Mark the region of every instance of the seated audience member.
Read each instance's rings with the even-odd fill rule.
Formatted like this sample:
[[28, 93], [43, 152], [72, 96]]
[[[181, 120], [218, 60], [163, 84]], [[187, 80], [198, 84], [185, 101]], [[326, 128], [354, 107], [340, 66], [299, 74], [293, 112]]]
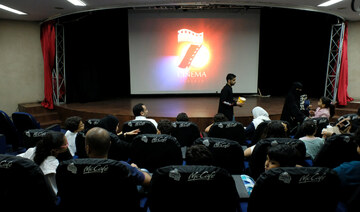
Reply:
[[[333, 169], [337, 174], [340, 180], [341, 190], [341, 205], [347, 209], [343, 211], [359, 212], [360, 210], [359, 200], [360, 196], [360, 161], [351, 161], [349, 162], [345, 162], [341, 164]], [[357, 152], [360, 156], [360, 128], [358, 128], [355, 134], [354, 139], [357, 145]]]
[[323, 129], [321, 133], [324, 139], [325, 139], [333, 135], [346, 134], [352, 134], [350, 133], [352, 126], [350, 121], [350, 117], [346, 118], [344, 118], [340, 117], [335, 125], [336, 126], [328, 126], [328, 127]]
[[171, 135], [172, 131], [174, 127], [172, 125], [171, 121], [166, 119], [163, 119], [158, 122], [158, 132], [156, 133], [160, 134], [164, 134]]
[[211, 151], [205, 146], [201, 144], [197, 144], [191, 146], [186, 149], [186, 155], [185, 157], [187, 166], [188, 165], [214, 165], [214, 158]]
[[133, 113], [135, 117], [135, 120], [147, 120], [153, 123], [156, 128], [157, 128], [157, 122], [153, 119], [151, 119], [147, 118], [148, 113], [148, 109], [146, 107], [143, 103], [140, 103], [136, 105], [133, 108]]
[[256, 129], [259, 124], [265, 121], [270, 121], [269, 115], [268, 112], [261, 107], [257, 106], [258, 107], [254, 107], [252, 111], [253, 119], [251, 123], [246, 127], [245, 132], [247, 138], [250, 139], [252, 138]]
[[318, 102], [318, 106], [315, 111], [310, 111], [310, 114], [312, 118], [326, 117], [326, 118], [330, 119], [335, 113], [335, 106], [331, 103], [331, 99], [330, 99], [327, 97], [321, 97]]
[[108, 115], [100, 119], [100, 120], [97, 126], [107, 130], [109, 132], [116, 134], [116, 130], [119, 123], [119, 122], [118, 118], [113, 115]]
[[[108, 153], [110, 146], [111, 142], [110, 139], [110, 135], [108, 131], [102, 128], [98, 127], [95, 127], [91, 129], [86, 133], [85, 142], [85, 146], [86, 152], [89, 158], [98, 158], [107, 159], [108, 157]], [[131, 173], [131, 175], [137, 183], [139, 185], [149, 185], [151, 180], [151, 176], [145, 171], [142, 170], [138, 168], [136, 164], [131, 164], [131, 165], [124, 161], [120, 161], [126, 166], [127, 166]]]
[[98, 126], [99, 127], [100, 127], [107, 130], [109, 132], [118, 135], [118, 136], [121, 140], [125, 140], [126, 136], [129, 135], [136, 135], [141, 131], [138, 129], [128, 132], [122, 132], [121, 130], [119, 121], [115, 116], [111, 115], [107, 115], [99, 121]]
[[282, 167], [294, 167], [296, 166], [297, 156], [296, 149], [290, 145], [286, 144], [279, 144], [269, 148], [266, 159], [265, 164], [265, 171], [266, 171], [273, 168]]
[[354, 118], [350, 121], [351, 123], [352, 128], [351, 128], [350, 132], [354, 133], [360, 126], [360, 108], [358, 108], [358, 110], [356, 114], [357, 116], [358, 117]]
[[[191, 146], [186, 149], [186, 155], [185, 159], [186, 161], [186, 165], [206, 165], [210, 166], [214, 165], [214, 158], [211, 151], [204, 145], [200, 144], [196, 144]], [[250, 176], [242, 174], [241, 177], [245, 187], [249, 195], [250, 195], [255, 183], [255, 182]]]
[[176, 121], [181, 121], [188, 122], [189, 120], [188, 115], [184, 112], [182, 112], [178, 114], [176, 118]]
[[[271, 120], [264, 132], [265, 138], [286, 138], [288, 137], [287, 132], [287, 125], [285, 122], [277, 120], [273, 120], [272, 122]], [[250, 157], [254, 148], [255, 148], [255, 145], [253, 145], [244, 150], [244, 157]]]
[[56, 179], [55, 174], [56, 176], [56, 170], [59, 164], [59, 160], [57, 158], [58, 154], [68, 151], [68, 143], [66, 138], [64, 134], [60, 132], [55, 131], [51, 131], [46, 133], [43, 138], [43, 139], [39, 141], [36, 145], [36, 147], [30, 148], [24, 153], [18, 155], [18, 156], [30, 159], [40, 166], [41, 169], [47, 179], [53, 190], [56, 196], [58, 189], [57, 191]]
[[221, 113], [217, 113], [214, 117], [214, 123], [213, 123], [207, 127], [206, 126], [205, 133], [209, 133], [209, 131], [213, 124], [219, 122], [223, 122], [228, 121], [227, 117], [223, 114]]
[[65, 127], [67, 130], [65, 134], [66, 137], [69, 145], [68, 148], [70, 152], [71, 155], [74, 156], [76, 152], [76, 145], [75, 141], [77, 133], [83, 130], [84, 130], [84, 123], [82, 122], [82, 118], [77, 116], [73, 116], [68, 118], [65, 120]]
[[302, 132], [307, 136], [305, 136], [298, 139], [301, 140], [305, 143], [306, 149], [306, 154], [310, 155], [313, 160], [317, 154], [322, 146], [324, 145], [324, 139], [317, 137], [315, 137], [315, 136], [317, 129], [316, 123], [312, 120], [307, 120], [305, 121], [304, 121], [301, 127], [302, 128]]
[[[360, 185], [360, 161], [352, 161], [348, 162], [343, 163], [339, 166], [333, 169], [337, 172], [337, 173], [340, 179], [342, 187], [345, 188], [350, 186], [359, 185]], [[357, 151], [360, 155], [360, 129], [359, 127], [355, 134], [355, 141], [357, 145]]]
[[254, 145], [255, 144], [262, 139], [266, 138], [266, 132], [268, 125], [271, 121], [266, 121], [261, 123], [260, 123], [255, 130], [253, 136], [250, 138], [249, 138], [251, 141], [251, 145]]

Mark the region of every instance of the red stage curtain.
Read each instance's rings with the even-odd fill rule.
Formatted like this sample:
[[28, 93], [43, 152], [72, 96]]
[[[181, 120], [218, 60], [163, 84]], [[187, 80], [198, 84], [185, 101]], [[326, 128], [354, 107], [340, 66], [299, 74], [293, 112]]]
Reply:
[[345, 29], [343, 43], [341, 61], [340, 73], [339, 77], [338, 90], [337, 95], [338, 105], [345, 106], [346, 106], [349, 101], [353, 101], [354, 99], [348, 96], [347, 87], [348, 89], [348, 58], [347, 53], [348, 33], [348, 27], [346, 22], [345, 24]]
[[55, 23], [54, 21], [50, 21], [41, 25], [41, 44], [44, 62], [44, 97], [45, 95], [43, 102], [41, 103], [43, 107], [50, 109], [54, 109], [52, 93], [53, 95], [52, 82], [52, 70], [54, 66], [55, 56], [55, 52], [56, 48], [55, 43], [56, 36], [55, 27]]

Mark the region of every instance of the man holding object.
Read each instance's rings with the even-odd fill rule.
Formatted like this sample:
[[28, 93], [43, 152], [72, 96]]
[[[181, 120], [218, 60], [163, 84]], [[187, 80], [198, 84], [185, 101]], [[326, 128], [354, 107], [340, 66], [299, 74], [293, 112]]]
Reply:
[[234, 106], [238, 106], [242, 107], [244, 103], [245, 102], [240, 102], [233, 98], [233, 94], [232, 87], [236, 82], [236, 75], [229, 73], [226, 77], [227, 84], [222, 88], [220, 96], [219, 106], [218, 113], [222, 113], [227, 117], [229, 121], [234, 121], [235, 119], [233, 109]]

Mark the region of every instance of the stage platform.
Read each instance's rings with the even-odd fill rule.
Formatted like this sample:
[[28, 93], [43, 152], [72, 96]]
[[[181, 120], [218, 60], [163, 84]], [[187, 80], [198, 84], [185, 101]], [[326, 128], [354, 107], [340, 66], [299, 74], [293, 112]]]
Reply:
[[[147, 107], [149, 111], [149, 117], [158, 121], [162, 119], [168, 119], [174, 122], [179, 112], [186, 112], [190, 118], [190, 120], [198, 125], [200, 130], [202, 131], [213, 122], [213, 116], [217, 113], [219, 101], [219, 97], [213, 96], [192, 96], [180, 97], [158, 96], [132, 97], [103, 101], [83, 103], [72, 103], [55, 106], [55, 110], [49, 110], [42, 107], [40, 102], [34, 103], [23, 103], [18, 106], [19, 111], [31, 113], [40, 123], [41, 127], [45, 128], [54, 124], [61, 124], [63, 128], [66, 118], [73, 116], [80, 116], [85, 120], [93, 118], [102, 118], [109, 114], [115, 115], [121, 123], [134, 119], [132, 111], [132, 107], [138, 103], [144, 103]], [[272, 120], [279, 120], [280, 118], [285, 97], [270, 97], [250, 96], [242, 95], [248, 99], [243, 107], [235, 107], [234, 110], [236, 120], [247, 126], [253, 119], [251, 111], [254, 107], [259, 106], [263, 107], [269, 114]], [[339, 117], [346, 114], [357, 113], [358, 108], [360, 108], [360, 100], [355, 100], [344, 107], [336, 107], [335, 116], [329, 121], [334, 122]], [[316, 108], [318, 99], [310, 99], [313, 108]]]
[[[200, 130], [202, 131], [213, 122], [213, 116], [217, 113], [219, 101], [219, 97], [200, 97], [135, 97], [95, 102], [81, 103], [73, 103], [56, 106], [56, 110], [60, 116], [60, 120], [65, 120], [67, 117], [76, 115], [82, 117], [84, 120], [92, 118], [101, 118], [109, 114], [115, 115], [122, 123], [135, 118], [134, 117], [132, 111], [132, 107], [138, 103], [142, 103], [145, 104], [149, 111], [148, 117], [156, 120], [167, 119], [175, 121], [177, 115], [181, 112], [186, 112], [188, 115], [190, 120], [198, 125]], [[251, 112], [254, 107], [259, 106], [263, 107], [269, 114], [272, 120], [280, 119], [280, 117], [284, 101], [284, 97], [271, 97], [249, 96], [244, 96], [248, 99], [243, 107], [235, 107], [234, 112], [236, 120], [246, 126], [251, 122], [253, 117]]]

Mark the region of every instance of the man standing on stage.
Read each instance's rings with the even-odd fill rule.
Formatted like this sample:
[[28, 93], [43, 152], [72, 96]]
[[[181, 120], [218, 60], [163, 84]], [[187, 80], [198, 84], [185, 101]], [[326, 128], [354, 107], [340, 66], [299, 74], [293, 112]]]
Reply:
[[229, 73], [226, 77], [227, 84], [222, 88], [220, 96], [219, 106], [218, 113], [222, 113], [227, 117], [229, 121], [233, 121], [235, 120], [233, 108], [234, 106], [238, 106], [242, 107], [244, 103], [241, 103], [234, 99], [233, 96], [232, 86], [235, 85], [236, 81], [236, 75]]

